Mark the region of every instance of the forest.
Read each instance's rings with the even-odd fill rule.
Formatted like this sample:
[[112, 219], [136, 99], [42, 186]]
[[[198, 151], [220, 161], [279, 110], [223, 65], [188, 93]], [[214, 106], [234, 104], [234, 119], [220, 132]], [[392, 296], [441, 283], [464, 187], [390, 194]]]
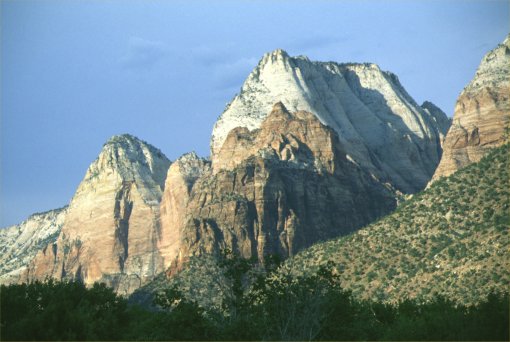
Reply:
[[229, 291], [220, 308], [202, 308], [190, 298], [185, 298], [176, 286], [163, 289], [155, 295], [151, 306], [141, 306], [115, 294], [112, 289], [98, 283], [89, 288], [76, 281], [62, 282], [49, 281], [1, 286], [1, 340], [105, 340], [300, 340], [486, 340], [509, 340], [509, 294], [492, 293], [476, 306], [461, 305], [438, 295], [429, 301], [405, 300], [395, 303], [381, 303], [357, 300], [350, 292], [343, 289], [329, 265], [322, 267], [313, 275], [298, 277], [277, 276], [278, 261], [272, 263], [269, 257], [262, 272], [252, 272], [256, 266], [254, 262], [230, 254], [221, 261], [230, 281]]

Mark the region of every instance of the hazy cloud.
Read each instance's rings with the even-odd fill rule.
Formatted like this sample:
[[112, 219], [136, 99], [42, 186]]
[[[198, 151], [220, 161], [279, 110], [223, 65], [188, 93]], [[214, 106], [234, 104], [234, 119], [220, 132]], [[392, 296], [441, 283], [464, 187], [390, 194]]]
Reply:
[[120, 60], [122, 67], [129, 69], [148, 69], [152, 67], [166, 56], [169, 52], [169, 48], [164, 42], [146, 40], [138, 37], [131, 37], [128, 42], [128, 48], [126, 53]]

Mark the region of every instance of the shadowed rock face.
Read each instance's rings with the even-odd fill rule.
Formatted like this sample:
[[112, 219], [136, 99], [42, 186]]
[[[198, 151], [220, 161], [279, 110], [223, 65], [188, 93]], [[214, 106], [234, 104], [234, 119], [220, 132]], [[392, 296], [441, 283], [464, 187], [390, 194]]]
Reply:
[[[213, 161], [211, 169], [207, 166], [201, 168], [202, 175], [195, 180], [190, 190], [183, 186], [183, 181], [175, 181], [176, 186], [188, 199], [183, 216], [179, 211], [162, 211], [162, 228], [170, 236], [179, 236], [179, 248], [166, 256], [179, 264], [190, 256], [216, 252], [223, 248], [231, 249], [246, 257], [256, 256], [260, 259], [266, 254], [279, 254], [286, 257], [316, 242], [353, 231], [394, 209], [395, 202], [392, 192], [373, 176], [366, 172], [346, 155], [335, 131], [321, 123], [315, 115], [304, 111], [293, 113], [288, 112], [282, 103], [277, 103], [258, 129], [251, 132], [244, 128], [236, 128], [229, 133], [223, 145]], [[164, 198], [170, 197], [175, 190], [167, 180]], [[180, 224], [174, 219], [183, 219]]]
[[291, 111], [305, 110], [316, 115], [319, 120], [333, 129], [336, 133], [346, 153], [363, 168], [390, 183], [402, 192], [411, 193], [423, 189], [432, 176], [441, 156], [441, 141], [449, 127], [450, 123], [445, 114], [436, 107], [431, 111], [418, 105], [406, 92], [395, 75], [381, 70], [374, 64], [341, 64], [330, 62], [313, 62], [304, 57], [290, 57], [284, 50], [276, 50], [265, 55], [246, 80], [239, 94], [231, 101], [214, 126], [211, 142], [211, 155], [214, 162], [230, 131], [237, 127], [244, 127], [249, 130], [258, 129], [276, 101], [280, 101]]
[[510, 36], [507, 36], [504, 42], [485, 55], [473, 79], [460, 95], [457, 101], [452, 125], [446, 137], [443, 147], [443, 156], [432, 180], [432, 182], [443, 176], [447, 176], [471, 163], [479, 161], [490, 149], [501, 145], [508, 141], [508, 133], [506, 133], [510, 120]]
[[170, 162], [159, 150], [129, 135], [115, 136], [106, 143], [99, 157], [89, 168], [84, 179], [80, 184], [68, 208], [62, 229], [57, 240], [40, 251], [28, 267], [25, 278], [29, 280], [51, 277], [58, 279], [78, 279], [89, 285], [96, 281], [104, 282], [122, 294], [131, 292], [164, 270], [162, 259], [157, 248], [159, 236], [159, 207], [166, 174]]

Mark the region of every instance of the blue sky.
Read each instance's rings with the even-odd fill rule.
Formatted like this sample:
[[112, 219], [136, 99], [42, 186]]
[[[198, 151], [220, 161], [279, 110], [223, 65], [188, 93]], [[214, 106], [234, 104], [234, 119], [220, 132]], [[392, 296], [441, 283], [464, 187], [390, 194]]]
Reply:
[[238, 91], [247, 75], [266, 51], [283, 48], [291, 55], [306, 55], [313, 60], [348, 62], [374, 62], [398, 75], [404, 87], [419, 103], [429, 99], [451, 116], [457, 96], [473, 76], [483, 55], [500, 42], [509, 31], [509, 1], [248, 1], [44, 1], [1, 0], [1, 124], [0, 227], [20, 222], [32, 213], [60, 207], [68, 203], [91, 162], [96, 158], [104, 142], [114, 134], [130, 133], [158, 147], [172, 160], [191, 149], [205, 157], [209, 152], [209, 139], [213, 124], [225, 106]]

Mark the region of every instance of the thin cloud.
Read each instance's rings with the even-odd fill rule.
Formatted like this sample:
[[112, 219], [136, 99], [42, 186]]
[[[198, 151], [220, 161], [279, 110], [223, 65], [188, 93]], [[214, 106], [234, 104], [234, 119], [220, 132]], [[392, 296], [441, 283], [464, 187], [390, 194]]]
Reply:
[[169, 48], [164, 42], [146, 40], [138, 37], [131, 37], [128, 42], [128, 48], [126, 53], [120, 60], [122, 66], [127, 69], [149, 69], [151, 68], [165, 57], [169, 52]]

